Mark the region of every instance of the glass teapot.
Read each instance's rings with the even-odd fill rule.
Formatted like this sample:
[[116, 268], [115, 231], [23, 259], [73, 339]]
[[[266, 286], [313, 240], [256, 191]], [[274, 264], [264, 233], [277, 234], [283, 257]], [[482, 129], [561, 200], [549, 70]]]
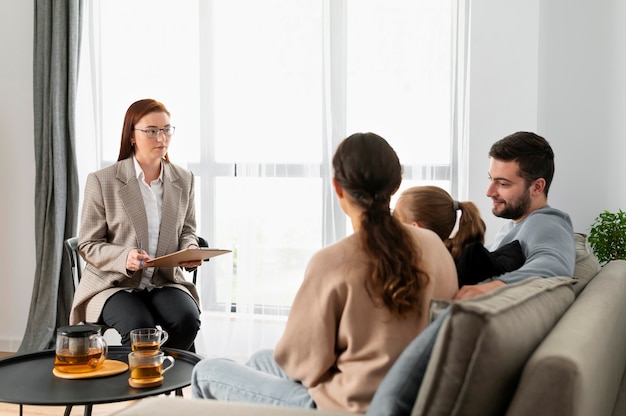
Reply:
[[108, 351], [108, 347], [106, 341], [102, 336], [100, 326], [86, 324], [82, 325], [63, 326], [57, 329], [57, 333], [55, 357], [55, 362], [54, 366], [57, 371], [68, 373], [83, 373], [97, 370], [101, 368], [106, 358]]

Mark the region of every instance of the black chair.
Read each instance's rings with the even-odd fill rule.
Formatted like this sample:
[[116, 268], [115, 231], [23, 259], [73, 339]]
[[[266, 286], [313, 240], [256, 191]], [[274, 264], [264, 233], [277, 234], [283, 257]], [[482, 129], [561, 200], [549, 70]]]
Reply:
[[[208, 242], [202, 237], [198, 236], [198, 246], [201, 247], [207, 248], [208, 246]], [[193, 270], [193, 276], [192, 281], [195, 286], [197, 279], [197, 274], [198, 270], [197, 268]], [[205, 261], [209, 261], [209, 259], [205, 260]]]
[[77, 250], [78, 237], [72, 237], [64, 240], [64, 245], [65, 251], [70, 263], [72, 275], [72, 279], [75, 293], [81, 278], [82, 269], [81, 262], [81, 258]]

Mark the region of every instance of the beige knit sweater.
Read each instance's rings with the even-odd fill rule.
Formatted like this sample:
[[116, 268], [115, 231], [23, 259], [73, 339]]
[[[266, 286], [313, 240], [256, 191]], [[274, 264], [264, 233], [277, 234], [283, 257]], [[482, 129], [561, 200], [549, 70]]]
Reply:
[[451, 256], [437, 235], [429, 230], [407, 226], [407, 230], [413, 234], [421, 254], [421, 268], [430, 276], [430, 283], [424, 294], [423, 310], [419, 319], [416, 313], [403, 319], [392, 316], [386, 308], [374, 304], [366, 290], [364, 284], [369, 272], [365, 255], [358, 247], [358, 236], [354, 234], [317, 252], [309, 262], [302, 284], [294, 300], [285, 331], [275, 350], [275, 359], [291, 378], [301, 381], [308, 389], [319, 409], [329, 409], [365, 413], [374, 393], [385, 375], [402, 351], [427, 326], [429, 302], [432, 298], [451, 299], [458, 289], [455, 265]]

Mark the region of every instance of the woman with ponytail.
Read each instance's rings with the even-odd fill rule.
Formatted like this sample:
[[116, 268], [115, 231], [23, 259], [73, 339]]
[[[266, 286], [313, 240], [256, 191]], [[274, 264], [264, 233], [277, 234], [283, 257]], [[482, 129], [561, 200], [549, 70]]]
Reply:
[[[483, 245], [486, 228], [485, 224], [476, 205], [469, 201], [460, 202], [453, 199], [448, 192], [438, 186], [414, 186], [403, 191], [396, 203], [393, 215], [399, 220], [404, 223], [434, 231], [444, 243], [455, 260], [460, 287], [464, 285], [476, 284], [485, 280], [519, 268], [524, 262], [524, 257], [518, 240], [514, 241], [493, 252], [488, 252]], [[454, 231], [458, 217], [458, 224], [456, 232]]]
[[451, 300], [458, 289], [454, 261], [439, 237], [429, 230], [408, 226], [392, 216], [390, 210], [390, 199], [401, 183], [401, 165], [395, 152], [383, 138], [373, 133], [359, 133], [349, 136], [339, 144], [332, 161], [334, 173], [332, 183], [342, 209], [350, 218], [355, 233], [319, 251], [309, 261], [302, 284], [294, 300], [284, 333], [274, 350], [263, 350], [255, 353], [245, 365], [218, 359], [204, 360], [197, 365], [192, 376], [192, 393], [196, 397], [365, 413], [376, 390], [389, 369], [407, 345], [428, 325], [430, 301], [434, 298]]

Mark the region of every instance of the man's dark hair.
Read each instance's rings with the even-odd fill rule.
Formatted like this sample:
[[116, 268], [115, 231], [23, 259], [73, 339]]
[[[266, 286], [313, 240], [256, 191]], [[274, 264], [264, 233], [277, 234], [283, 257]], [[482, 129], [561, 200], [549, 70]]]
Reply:
[[540, 178], [544, 178], [546, 183], [544, 190], [546, 197], [554, 175], [554, 154], [552, 149], [548, 142], [542, 137], [532, 132], [516, 132], [500, 140], [493, 144], [489, 152], [491, 158], [503, 161], [514, 161], [518, 163], [519, 167], [519, 174], [525, 181], [528, 187], [532, 181]]

